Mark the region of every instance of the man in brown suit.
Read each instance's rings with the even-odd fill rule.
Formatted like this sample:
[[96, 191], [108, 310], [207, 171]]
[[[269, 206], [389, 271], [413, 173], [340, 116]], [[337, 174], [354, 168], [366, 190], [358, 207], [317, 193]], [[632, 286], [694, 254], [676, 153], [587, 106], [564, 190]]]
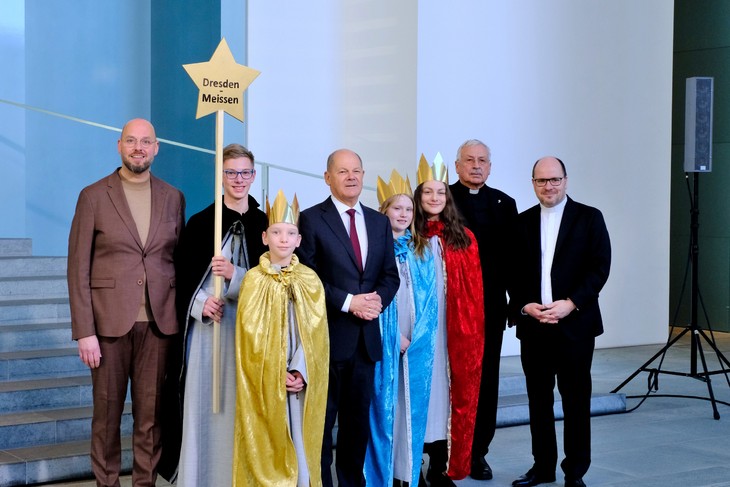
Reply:
[[80, 359], [91, 368], [94, 406], [92, 423], [91, 462], [98, 486], [118, 486], [121, 463], [120, 426], [128, 384], [131, 380], [132, 411], [134, 420], [133, 441], [133, 486], [154, 486], [160, 454], [160, 394], [170, 336], [178, 332], [175, 310], [175, 277], [173, 253], [184, 223], [185, 199], [180, 191], [150, 174], [149, 169], [160, 148], [153, 127], [147, 120], [133, 119], [125, 125], [118, 143], [122, 166], [106, 177], [82, 190], [79, 196], [69, 238], [68, 277], [73, 339], [77, 340]]

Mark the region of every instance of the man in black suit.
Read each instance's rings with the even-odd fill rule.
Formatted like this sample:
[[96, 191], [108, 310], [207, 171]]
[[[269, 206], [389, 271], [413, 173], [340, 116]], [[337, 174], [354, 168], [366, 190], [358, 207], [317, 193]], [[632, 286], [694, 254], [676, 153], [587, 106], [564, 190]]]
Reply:
[[336, 468], [339, 487], [364, 486], [363, 467], [369, 433], [369, 409], [374, 376], [374, 365], [382, 356], [382, 346], [378, 320], [379, 314], [393, 299], [399, 286], [399, 277], [395, 261], [392, 231], [388, 218], [376, 211], [360, 204], [364, 172], [359, 154], [346, 149], [339, 149], [329, 156], [324, 176], [332, 196], [300, 214], [299, 224], [302, 241], [297, 253], [301, 262], [315, 270], [324, 285], [330, 338], [330, 373], [322, 457], [322, 479], [324, 486], [332, 486], [331, 466], [332, 460], [332, 432], [336, 418], [338, 422]]
[[508, 240], [517, 216], [517, 210], [515, 200], [502, 191], [490, 187], [485, 184], [491, 170], [491, 151], [487, 145], [475, 138], [463, 143], [458, 149], [455, 166], [459, 179], [450, 188], [455, 202], [466, 222], [467, 227], [474, 233], [478, 244], [482, 271], [485, 317], [485, 336], [480, 391], [472, 450], [471, 478], [482, 480], [492, 479], [493, 473], [485, 458], [495, 433], [498, 401], [499, 371], [502, 343], [507, 314], [507, 267], [509, 247]]
[[610, 240], [602, 214], [599, 210], [576, 202], [566, 196], [568, 178], [563, 162], [553, 156], [538, 159], [533, 168], [533, 186], [540, 203], [519, 215], [515, 244], [517, 250], [515, 257], [514, 279], [510, 286], [510, 310], [517, 323], [517, 335], [521, 342], [521, 358], [527, 386], [534, 465], [527, 473], [513, 482], [514, 487], [528, 487], [554, 481], [557, 462], [557, 447], [553, 411], [553, 393], [556, 378], [563, 405], [564, 421], [564, 460], [560, 463], [565, 475], [565, 487], [586, 487], [582, 479], [590, 464], [590, 431], [591, 365], [596, 337], [604, 331], [598, 301], [599, 293], [608, 279], [611, 257]]

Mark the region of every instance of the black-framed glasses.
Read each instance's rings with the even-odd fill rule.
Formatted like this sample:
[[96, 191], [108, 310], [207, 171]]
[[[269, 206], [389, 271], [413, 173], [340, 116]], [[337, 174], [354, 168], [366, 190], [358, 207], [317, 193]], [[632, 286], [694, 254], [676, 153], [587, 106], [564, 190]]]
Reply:
[[536, 178], [538, 179], [533, 178], [533, 181], [537, 187], [543, 187], [547, 184], [548, 180], [552, 186], [560, 186], [564, 178], [562, 177], [557, 177], [555, 178]]
[[146, 138], [138, 139], [134, 137], [128, 136], [121, 140], [123, 144], [128, 147], [135, 147], [138, 142], [143, 149], [148, 149], [154, 145], [157, 141], [154, 139]]
[[239, 171], [228, 169], [222, 171], [228, 180], [234, 180], [240, 175], [242, 179], [247, 180], [252, 178], [255, 174], [255, 169], [246, 169]]

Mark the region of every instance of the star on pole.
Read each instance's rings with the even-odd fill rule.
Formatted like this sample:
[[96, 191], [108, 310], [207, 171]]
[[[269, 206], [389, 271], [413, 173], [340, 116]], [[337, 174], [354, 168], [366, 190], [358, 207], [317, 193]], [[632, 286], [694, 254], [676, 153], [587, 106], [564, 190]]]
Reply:
[[[197, 63], [182, 65], [199, 89], [196, 119], [212, 113], [216, 112], [216, 138], [215, 175], [214, 247], [216, 256], [221, 255], [222, 239], [222, 198], [220, 198], [220, 189], [223, 183], [223, 165], [222, 156], [223, 148], [224, 112], [243, 122], [244, 116], [243, 93], [261, 72], [236, 63], [228, 45], [223, 38], [208, 62]], [[220, 386], [221, 382], [220, 359], [220, 321], [214, 321], [213, 329], [212, 410], [214, 414], [220, 413]], [[220, 298], [222, 294], [223, 281], [222, 276], [214, 276], [214, 296]]]
[[236, 62], [224, 37], [208, 62], [185, 64], [183, 67], [199, 89], [196, 119], [221, 110], [241, 121], [244, 121], [243, 93], [260, 73], [256, 70], [236, 63]]

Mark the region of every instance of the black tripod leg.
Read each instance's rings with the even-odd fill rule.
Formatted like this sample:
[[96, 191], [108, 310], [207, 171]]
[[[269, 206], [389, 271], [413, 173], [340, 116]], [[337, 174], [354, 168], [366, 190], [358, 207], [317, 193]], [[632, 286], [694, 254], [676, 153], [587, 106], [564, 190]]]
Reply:
[[[694, 341], [702, 363], [704, 372], [704, 380], [706, 381], [709, 395], [712, 406], [713, 412], [713, 417], [716, 421], [720, 419], [720, 415], [717, 406], [711, 382], [711, 378], [709, 374], [705, 357], [701, 343], [699, 339], [695, 339]], [[697, 332], [701, 332], [698, 329]]]
[[627, 384], [633, 380], [638, 374], [646, 370], [648, 365], [655, 361], [658, 357], [666, 353], [667, 350], [683, 336], [689, 331], [689, 328], [685, 328], [674, 338], [667, 342], [667, 344], [648, 360], [626, 379], [617, 387], [610, 393], [616, 393], [620, 390]]
[[[724, 355], [717, 347], [714, 341], [707, 336], [703, 329], [698, 329], [698, 331], [705, 340], [713, 350], [717, 356], [719, 361], [720, 361], [723, 368], [723, 370], [726, 366], [730, 368], [730, 362]], [[730, 372], [730, 370], [726, 370], [723, 372]], [[724, 361], [724, 365], [722, 364]]]

